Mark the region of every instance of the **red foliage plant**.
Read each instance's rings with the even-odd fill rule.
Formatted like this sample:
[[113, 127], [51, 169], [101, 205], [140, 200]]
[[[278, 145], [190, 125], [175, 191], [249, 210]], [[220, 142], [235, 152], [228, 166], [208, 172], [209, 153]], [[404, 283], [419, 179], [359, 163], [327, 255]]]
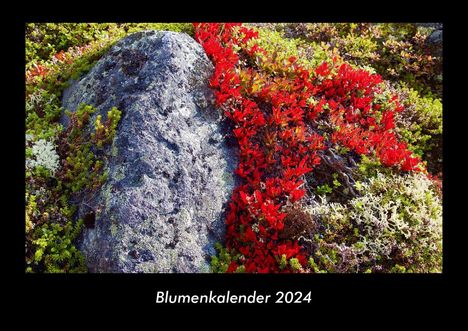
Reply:
[[[404, 143], [397, 141], [394, 131], [394, 113], [403, 109], [395, 96], [384, 106], [374, 97], [378, 90], [381, 77], [336, 61], [330, 66], [326, 61], [311, 72], [297, 64], [294, 56], [286, 63], [277, 64], [276, 72], [283, 71], [282, 75], [265, 74], [258, 66], [245, 64], [255, 63], [258, 53], [262, 55], [265, 62], [274, 65], [274, 58], [256, 44], [248, 41], [258, 38], [258, 32], [236, 23], [194, 23], [196, 40], [202, 45], [215, 67], [210, 86], [215, 90], [216, 102], [235, 126], [233, 133], [238, 142], [240, 157], [236, 173], [245, 182], [233, 191], [226, 220], [226, 248], [239, 257], [231, 262], [227, 271], [234, 272], [242, 264], [247, 272], [292, 272], [304, 270], [308, 259], [297, 240], [280, 239], [279, 235], [284, 227], [283, 221], [286, 215], [281, 208], [288, 202], [293, 203], [301, 199], [305, 194], [302, 177], [320, 163], [320, 152], [332, 143], [340, 144], [359, 154], [369, 154], [374, 152], [384, 165], [398, 167], [404, 171], [418, 171], [423, 170], [418, 159], [413, 156]], [[314, 130], [314, 121], [320, 116], [327, 116], [333, 126], [333, 133], [327, 139]], [[287, 262], [294, 258], [304, 268], [298, 268], [297, 263], [281, 264], [285, 257]]]

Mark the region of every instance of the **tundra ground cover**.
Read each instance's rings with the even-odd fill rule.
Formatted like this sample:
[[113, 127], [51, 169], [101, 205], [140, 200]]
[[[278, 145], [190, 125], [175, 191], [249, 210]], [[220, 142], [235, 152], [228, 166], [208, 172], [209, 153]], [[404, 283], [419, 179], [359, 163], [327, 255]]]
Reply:
[[[441, 171], [442, 167], [442, 139], [441, 58], [430, 55], [423, 48], [424, 31], [411, 25], [371, 24], [277, 24], [262, 25], [222, 24], [141, 24], [27, 24], [26, 32], [26, 272], [86, 272], [84, 260], [74, 243], [87, 219], [78, 221], [73, 201], [79, 195], [92, 195], [106, 179], [104, 150], [109, 147], [120, 117], [119, 109], [109, 109], [108, 116], [89, 124], [89, 117], [95, 110], [91, 105], [83, 105], [72, 117], [71, 125], [66, 129], [60, 124], [62, 92], [70, 78], [76, 78], [88, 70], [113, 43], [129, 33], [147, 29], [161, 29], [187, 32], [200, 42], [216, 68], [209, 85], [215, 90], [217, 106], [234, 125], [233, 134], [239, 145], [240, 162], [236, 174], [244, 181], [233, 193], [226, 219], [226, 241], [218, 245], [219, 254], [211, 258], [214, 272], [440, 272], [442, 260]], [[89, 136], [81, 134], [85, 125], [93, 126], [95, 132]]]
[[[333, 178], [333, 186], [345, 186], [339, 181], [346, 181], [346, 195], [358, 196], [352, 166], [360, 162], [362, 155], [371, 157], [382, 167], [388, 167], [392, 173], [405, 174], [419, 172], [427, 178], [427, 169], [416, 154], [409, 149], [407, 143], [400, 141], [395, 133], [395, 115], [405, 110], [397, 95], [385, 88], [381, 76], [349, 65], [337, 54], [311, 70], [297, 62], [296, 56], [277, 52], [270, 53], [257, 44], [258, 31], [238, 24], [195, 24], [195, 38], [202, 44], [215, 66], [215, 72], [209, 84], [216, 90], [216, 103], [234, 124], [233, 133], [239, 144], [240, 162], [236, 172], [245, 182], [233, 192], [227, 218], [226, 250], [221, 250], [222, 259], [216, 257], [213, 261], [214, 269], [230, 272], [275, 272], [358, 271], [366, 265], [366, 271], [422, 270], [427, 271], [440, 271], [441, 263], [425, 268], [434, 258], [431, 253], [441, 255], [440, 212], [426, 219], [433, 230], [421, 235], [440, 249], [434, 250], [416, 246], [402, 253], [409, 262], [400, 264], [389, 256], [394, 252], [388, 249], [375, 254], [369, 260], [354, 262], [353, 267], [337, 267], [345, 258], [336, 256], [343, 252], [332, 245], [324, 256], [332, 261], [320, 270], [315, 260], [321, 256], [317, 236], [324, 236], [318, 225], [325, 215], [301, 213], [301, 199], [306, 195], [307, 175], [318, 184], [314, 171], [323, 161], [336, 170], [341, 167], [350, 171], [338, 171]], [[357, 226], [346, 239], [364, 246], [361, 240], [373, 240], [370, 235], [361, 234]], [[395, 250], [403, 249], [403, 238], [398, 234], [393, 237]], [[373, 222], [386, 222], [389, 213], [381, 213]], [[427, 253], [415, 263], [415, 251], [422, 249]], [[350, 214], [347, 219], [349, 229], [358, 218]], [[359, 201], [363, 214], [372, 206]], [[396, 220], [391, 220], [386, 227], [391, 228]], [[290, 214], [297, 214], [292, 219], [287, 220]], [[358, 254], [349, 249], [346, 254]], [[316, 192], [324, 187], [316, 185]], [[404, 225], [411, 221], [399, 220]]]

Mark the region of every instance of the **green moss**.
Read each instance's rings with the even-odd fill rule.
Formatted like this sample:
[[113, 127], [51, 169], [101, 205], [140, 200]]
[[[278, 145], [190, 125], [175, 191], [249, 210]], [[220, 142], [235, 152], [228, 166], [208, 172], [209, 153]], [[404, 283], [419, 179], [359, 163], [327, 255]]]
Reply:
[[406, 273], [407, 271], [405, 267], [398, 264], [396, 264], [391, 270], [392, 273]]
[[[393, 169], [383, 166], [380, 161], [375, 155], [371, 155], [367, 156], [362, 154], [361, 159], [356, 170], [356, 175], [357, 179], [363, 180], [367, 180], [369, 178], [376, 177], [380, 173], [389, 174], [393, 173]], [[362, 184], [357, 184], [358, 186]]]
[[[120, 117], [117, 109], [112, 110], [111, 115], [102, 127], [102, 132], [98, 138], [95, 134], [92, 138], [86, 132], [86, 128], [92, 114], [96, 111], [94, 107], [82, 104], [75, 113], [68, 113], [71, 118], [70, 128], [59, 137], [59, 153], [63, 163], [57, 177], [56, 185], [52, 188], [42, 189], [44, 193], [42, 198], [43, 202], [40, 206], [31, 197], [27, 214], [27, 226], [29, 230], [27, 238], [27, 270], [34, 272], [77, 272], [83, 270], [82, 258], [73, 243], [81, 228], [81, 222], [74, 224], [72, 220], [76, 207], [67, 205], [70, 198], [84, 190], [91, 192], [98, 189], [106, 180], [108, 175], [104, 168], [104, 161], [95, 154], [96, 149], [103, 149], [112, 139], [115, 134], [115, 128]], [[42, 167], [36, 167], [30, 174], [27, 191], [48, 185], [44, 180], [39, 181], [40, 178], [48, 178], [51, 174], [41, 173]], [[40, 224], [33, 232], [34, 224]], [[44, 214], [50, 215], [45, 218]]]
[[107, 118], [105, 123], [102, 123], [102, 116], [100, 115], [97, 116], [95, 122], [95, 132], [91, 133], [91, 138], [96, 146], [97, 147], [102, 149], [103, 145], [111, 143], [115, 135], [117, 126], [120, 120], [121, 116], [121, 111], [114, 107], [107, 112]]
[[60, 100], [55, 94], [43, 89], [37, 89], [35, 92], [27, 96], [26, 101], [26, 134], [32, 136], [33, 140], [37, 140], [41, 139], [48, 140], [54, 139], [61, 131], [62, 129], [61, 125], [57, 122], [60, 116], [62, 110], [61, 107]]
[[115, 129], [120, 118], [120, 111], [115, 108], [108, 112], [108, 116], [106, 121], [103, 125], [98, 114], [95, 127], [95, 131], [89, 135], [85, 133], [85, 129], [90, 119], [90, 116], [96, 112], [95, 108], [89, 105], [81, 104], [75, 113], [68, 112], [71, 119], [71, 128], [66, 136], [62, 137], [67, 143], [64, 148], [62, 154], [67, 154], [66, 159], [66, 163], [63, 170], [64, 174], [64, 189], [70, 189], [73, 193], [85, 189], [96, 189], [102, 185], [106, 180], [108, 175], [104, 168], [103, 161], [96, 157], [96, 151], [104, 149], [113, 139], [115, 135]]

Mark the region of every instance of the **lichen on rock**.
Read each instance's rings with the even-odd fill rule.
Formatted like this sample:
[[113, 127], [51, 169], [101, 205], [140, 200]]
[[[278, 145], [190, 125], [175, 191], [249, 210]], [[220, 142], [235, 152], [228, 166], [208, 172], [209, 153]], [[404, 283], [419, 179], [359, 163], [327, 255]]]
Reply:
[[[226, 132], [220, 112], [212, 106], [212, 93], [207, 84], [214, 70], [202, 47], [187, 34], [156, 31], [143, 31], [129, 36], [116, 43], [88, 74], [72, 84], [64, 93], [63, 107], [74, 112], [80, 103], [91, 104], [97, 108], [96, 116], [116, 106], [123, 112], [109, 156], [107, 167], [109, 176], [101, 191], [88, 204], [98, 211], [94, 229], [85, 229], [80, 246], [86, 258], [90, 272], [205, 272], [209, 270], [209, 256], [215, 253], [214, 243], [224, 239], [224, 209], [236, 182], [228, 180], [237, 164], [235, 152], [222, 138]], [[67, 119], [63, 116], [62, 123], [67, 125]]]

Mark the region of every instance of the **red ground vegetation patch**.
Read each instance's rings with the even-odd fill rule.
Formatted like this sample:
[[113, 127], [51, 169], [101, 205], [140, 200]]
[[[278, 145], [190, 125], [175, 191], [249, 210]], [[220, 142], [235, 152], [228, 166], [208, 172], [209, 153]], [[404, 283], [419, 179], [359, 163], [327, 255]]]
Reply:
[[[226, 247], [231, 253], [241, 253], [239, 258], [231, 262], [227, 272], [234, 272], [242, 264], [247, 272], [287, 272], [300, 271], [307, 266], [307, 256], [297, 241], [279, 235], [283, 230], [286, 213], [282, 211], [284, 206], [299, 201], [305, 194], [302, 177], [321, 162], [320, 153], [332, 144], [343, 146], [358, 154], [375, 154], [385, 166], [395, 167], [403, 171], [425, 171], [419, 161], [403, 142], [398, 141], [393, 131], [395, 113], [404, 110], [395, 95], [385, 102], [379, 102], [375, 96], [380, 90], [381, 77], [334, 60], [332, 66], [325, 62], [312, 72], [298, 65], [294, 57], [289, 58], [287, 62], [277, 63], [274, 54], [269, 54], [256, 44], [249, 41], [258, 37], [258, 33], [239, 24], [194, 23], [196, 40], [202, 45], [216, 68], [209, 84], [215, 91], [217, 104], [234, 125], [233, 133], [239, 143], [240, 161], [236, 172], [245, 182], [233, 191], [226, 222], [227, 226]], [[324, 118], [331, 124], [331, 135], [323, 135], [317, 128], [316, 121]], [[289, 263], [284, 266], [284, 255]]]

